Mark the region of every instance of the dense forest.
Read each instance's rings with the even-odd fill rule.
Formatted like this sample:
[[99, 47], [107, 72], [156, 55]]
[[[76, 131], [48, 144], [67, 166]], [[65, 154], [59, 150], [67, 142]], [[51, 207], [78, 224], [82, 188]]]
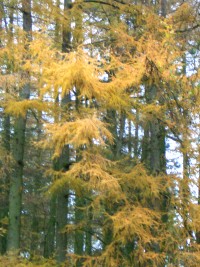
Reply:
[[0, 0], [0, 267], [24, 266], [115, 267], [200, 267], [200, 4], [198, 0], [12, 0]]

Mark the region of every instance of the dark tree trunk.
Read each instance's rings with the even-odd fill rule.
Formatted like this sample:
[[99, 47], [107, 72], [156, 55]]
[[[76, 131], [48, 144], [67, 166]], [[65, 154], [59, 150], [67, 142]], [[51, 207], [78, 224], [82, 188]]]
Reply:
[[[0, 217], [0, 221], [5, 220], [8, 215], [8, 209], [9, 201], [8, 203], [9, 197], [9, 193], [10, 173], [10, 169], [11, 167], [8, 161], [3, 164], [9, 164], [6, 166], [4, 166], [4, 171], [3, 184], [0, 186], [2, 187], [0, 190], [1, 198]], [[5, 157], [9, 157], [10, 151], [10, 119], [9, 115], [4, 114], [3, 121], [3, 132], [2, 141], [5, 151]], [[3, 254], [6, 252], [7, 238], [6, 232], [4, 235], [0, 236], [0, 253]], [[4, 228], [3, 229], [7, 228], [5, 224], [0, 223], [0, 227]]]
[[[78, 228], [75, 232], [74, 245], [74, 253], [81, 256], [82, 254], [83, 256], [84, 248], [84, 231], [83, 227], [79, 227], [78, 225]], [[84, 201], [82, 197], [76, 196], [75, 207], [75, 224], [77, 225], [81, 224], [84, 218], [84, 214], [83, 210], [82, 210], [84, 206]], [[78, 267], [82, 266], [82, 260], [77, 259], [76, 267]]]
[[[57, 260], [58, 262], [62, 262], [66, 259], [67, 249], [67, 245], [68, 241], [67, 239], [67, 235], [64, 231], [64, 229], [67, 224], [68, 208], [68, 204], [69, 192], [68, 188], [65, 188], [62, 192], [58, 192], [56, 206], [57, 204], [56, 213], [56, 254]], [[71, 48], [71, 33], [70, 16], [69, 12], [71, 5], [71, 0], [64, 0], [64, 11], [66, 18], [65, 24], [63, 24], [62, 35], [62, 52], [70, 52]], [[56, 164], [59, 170], [67, 171], [69, 167], [69, 160], [70, 156], [69, 151], [69, 146], [65, 146], [63, 150], [61, 155]], [[66, 108], [66, 106], [70, 101], [70, 95], [65, 95], [62, 100], [61, 105], [63, 110], [67, 109]]]
[[[13, 157], [15, 161], [15, 167], [10, 180], [9, 205], [9, 223], [8, 230], [7, 247], [7, 251], [14, 251], [19, 250], [20, 246], [20, 238], [21, 216], [22, 199], [23, 183], [23, 178], [24, 156], [25, 139], [26, 123], [26, 116], [24, 117], [21, 116], [15, 119], [14, 131], [13, 148]], [[30, 39], [32, 27], [31, 6], [31, 0], [25, 0], [22, 2], [23, 24], [23, 29], [27, 34], [27, 38]], [[21, 101], [29, 98], [30, 94], [30, 84], [26, 83], [21, 90], [19, 97]], [[30, 75], [26, 72], [22, 73], [23, 78], [28, 79]]]
[[[10, 172], [11, 167], [10, 162], [5, 162], [4, 165], [4, 174], [2, 187], [0, 193], [2, 197], [1, 200], [0, 217], [0, 221], [4, 220], [8, 216], [9, 194]], [[10, 115], [3, 113], [2, 124], [3, 129], [2, 136], [2, 142], [5, 155], [5, 157], [9, 157], [10, 153]], [[13, 10], [11, 10], [9, 16], [9, 26], [8, 32], [10, 40], [10, 42], [13, 42]], [[3, 254], [6, 252], [7, 240], [7, 234], [5, 233], [4, 235], [0, 236], [0, 253]], [[0, 6], [0, 32], [1, 34], [2, 26], [2, 21], [6, 19], [5, 16], [3, 19], [4, 9], [3, 11], [3, 6], [4, 5]], [[0, 227], [7, 230], [7, 228], [5, 224], [1, 223], [0, 222]], [[5, 94], [9, 93], [9, 88], [5, 88]], [[0, 41], [0, 47], [1, 45], [1, 39]], [[10, 68], [8, 71], [12, 71]]]

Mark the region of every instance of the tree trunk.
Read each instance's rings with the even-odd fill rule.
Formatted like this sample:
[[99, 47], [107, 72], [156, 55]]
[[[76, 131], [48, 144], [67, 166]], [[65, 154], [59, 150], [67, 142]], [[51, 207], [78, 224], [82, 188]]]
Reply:
[[[68, 218], [68, 210], [69, 194], [69, 190], [66, 186], [62, 191], [58, 192], [57, 196], [56, 207], [56, 249], [57, 261], [59, 262], [63, 262], [66, 258], [67, 249], [67, 245], [68, 241], [66, 232], [64, 231], [66, 224], [67, 226]], [[70, 150], [69, 145], [66, 145], [63, 149], [62, 153], [55, 163], [54, 169], [59, 170], [61, 170], [65, 172], [69, 170], [70, 164]], [[61, 104], [63, 108], [70, 102], [70, 95], [67, 95], [63, 97]]]
[[133, 143], [134, 153], [134, 158], [137, 159], [138, 159], [138, 156], [139, 152], [138, 154], [139, 140], [139, 123], [138, 125], [139, 117], [138, 110], [136, 110], [136, 114], [135, 129], [134, 144]]
[[[22, 199], [23, 181], [24, 154], [25, 139], [26, 123], [26, 116], [24, 117], [21, 116], [16, 119], [14, 127], [13, 152], [13, 157], [15, 161], [15, 167], [10, 181], [9, 204], [9, 223], [8, 230], [7, 247], [7, 251], [12, 251], [19, 250], [20, 246], [20, 237], [21, 215]], [[22, 4], [23, 22], [23, 30], [27, 33], [27, 37], [30, 38], [31, 31], [32, 27], [31, 8], [31, 1], [29, 0], [28, 1], [24, 0]], [[20, 100], [28, 99], [30, 95], [30, 84], [26, 83], [21, 90], [20, 95]], [[29, 73], [23, 73], [26, 79], [28, 79]]]
[[[1, 202], [2, 204], [0, 210], [0, 221], [4, 219], [8, 216], [9, 195], [10, 171], [11, 166], [8, 161], [3, 164], [7, 166], [4, 167], [5, 171], [4, 170], [5, 174], [3, 178], [3, 183], [1, 193], [2, 197]], [[10, 116], [4, 113], [3, 115], [2, 122], [3, 129], [2, 136], [2, 141], [3, 147], [5, 150], [5, 157], [9, 156], [10, 152]], [[6, 252], [7, 241], [7, 237], [6, 233], [2, 236], [0, 236], [0, 253], [3, 254]], [[13, 42], [13, 10], [11, 10], [9, 16], [9, 31], [8, 33], [10, 38], [10, 42]], [[3, 15], [4, 13], [3, 6], [0, 6], [0, 32], [1, 34], [2, 27]], [[9, 93], [9, 88], [5, 87], [5, 94]], [[0, 223], [0, 227], [5, 228], [5, 225]], [[8, 72], [9, 72], [13, 70], [9, 69]], [[1, 45], [1, 39], [0, 41], [0, 47]], [[4, 20], [6, 19], [4, 16]]]
[[72, 37], [71, 30], [71, 24], [69, 11], [71, 7], [71, 0], [64, 0], [64, 14], [66, 18], [66, 21], [64, 25], [63, 23], [62, 38], [63, 36], [62, 45], [62, 52], [70, 52], [71, 48], [71, 35]]
[[[142, 160], [145, 164], [152, 174], [157, 175], [161, 172], [165, 172], [166, 171], [165, 144], [165, 131], [164, 126], [161, 125], [159, 120], [154, 115], [150, 121], [146, 122], [146, 124], [144, 128], [144, 135], [142, 145]], [[151, 104], [156, 99], [157, 93], [157, 89], [155, 85], [153, 85], [149, 88], [146, 88], [146, 98], [147, 104]]]
[[55, 251], [55, 240], [56, 222], [55, 216], [56, 212], [56, 198], [54, 197], [52, 197], [49, 204], [49, 216], [47, 224], [45, 226], [45, 232], [46, 230], [44, 241], [44, 252], [43, 254], [45, 258], [49, 258], [52, 257]]
[[[198, 185], [198, 205], [200, 205], [200, 162], [199, 164], [199, 168], [198, 166], [199, 170]], [[196, 234], [196, 240], [197, 244], [200, 244], [200, 232], [199, 230]], [[199, 158], [200, 156], [200, 150], [199, 152]]]
[[[74, 247], [74, 253], [78, 255], [83, 255], [84, 249], [84, 234], [83, 227], [80, 226], [75, 232]], [[75, 207], [75, 223], [76, 225], [81, 224], [84, 218], [84, 213], [82, 209], [84, 206], [84, 201], [82, 197], [76, 196]], [[78, 267], [82, 266], [82, 260], [77, 259], [76, 267]]]
[[93, 215], [92, 214], [92, 209], [90, 206], [87, 210], [86, 218], [87, 222], [86, 232], [85, 241], [85, 251], [87, 255], [92, 255], [92, 225], [91, 227]]
[[[3, 183], [2, 188], [0, 191], [2, 198], [1, 196], [1, 200], [0, 217], [0, 221], [5, 219], [8, 215], [8, 207], [9, 201], [8, 203], [9, 197], [9, 189], [10, 173], [10, 169], [9, 162], [5, 162], [2, 164], [8, 164], [8, 165], [4, 167], [5, 171], [4, 172]], [[8, 115], [4, 114], [3, 123], [3, 132], [2, 141], [5, 151], [5, 157], [9, 156], [10, 152], [10, 118]], [[6, 233], [2, 236], [0, 236], [0, 253], [3, 254], [6, 252], [6, 242], [7, 238]], [[0, 222], [0, 227], [5, 228], [5, 225]]]
[[68, 207], [68, 197], [67, 190], [63, 190], [63, 192], [59, 192], [59, 195], [57, 196], [56, 219], [56, 257], [58, 262], [64, 262], [66, 258], [67, 250], [67, 235], [65, 231], [65, 226], [67, 225]]
[[[68, 188], [64, 188], [61, 192], [58, 192], [56, 199], [56, 257], [58, 262], [62, 262], [66, 260], [67, 246], [68, 241], [67, 239], [67, 235], [64, 231], [66, 224], [67, 226], [68, 206], [68, 201], [69, 195]], [[66, 18], [65, 23], [61, 26], [63, 26], [62, 31], [62, 52], [66, 53], [70, 52], [71, 48], [71, 26], [70, 15], [69, 11], [71, 6], [71, 0], [64, 0], [64, 14]], [[64, 148], [60, 156], [54, 163], [54, 169], [58, 170], [67, 171], [69, 168], [70, 161], [69, 163], [70, 156], [69, 151], [69, 147], [67, 144]], [[61, 102], [61, 106], [64, 111], [67, 105], [71, 100], [69, 94], [64, 96]], [[59, 5], [58, 1], [56, 5]], [[62, 113], [60, 117], [62, 118]]]
[[167, 13], [167, 4], [166, 0], [161, 0], [161, 15], [164, 17], [166, 17]]

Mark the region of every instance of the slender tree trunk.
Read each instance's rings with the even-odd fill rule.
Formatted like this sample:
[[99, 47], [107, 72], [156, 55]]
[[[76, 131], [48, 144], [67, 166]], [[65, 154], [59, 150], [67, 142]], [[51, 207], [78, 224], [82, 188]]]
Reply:
[[[198, 167], [199, 169], [198, 186], [198, 205], [200, 205], [200, 162]], [[196, 234], [196, 240], [197, 244], [200, 244], [200, 232], [199, 230]], [[200, 158], [200, 150], [199, 148], [199, 153], [198, 157]]]
[[[58, 192], [56, 199], [56, 257], [58, 262], [62, 262], [66, 259], [67, 249], [67, 244], [68, 242], [67, 235], [64, 231], [64, 229], [67, 224], [68, 218], [67, 220], [68, 214], [68, 207], [69, 189], [65, 188], [60, 192]], [[70, 16], [71, 0], [64, 0], [64, 9], [65, 23], [61, 26], [63, 26], [62, 31], [62, 52], [66, 53], [70, 52], [71, 48], [71, 21]], [[70, 161], [69, 163], [70, 156], [69, 151], [69, 147], [67, 144], [64, 148], [60, 157], [54, 163], [54, 168], [58, 170], [66, 171], [69, 169]], [[70, 94], [63, 96], [61, 103], [62, 110], [66, 110], [67, 104], [71, 101]], [[57, 7], [59, 4], [57, 1]], [[62, 117], [62, 113], [61, 115], [60, 117]]]
[[93, 217], [92, 213], [92, 209], [90, 206], [87, 210], [86, 218], [87, 222], [86, 232], [85, 241], [85, 251], [87, 255], [92, 255], [92, 225], [91, 227], [92, 223], [92, 219]]
[[121, 148], [119, 148], [118, 138], [117, 127], [117, 116], [116, 111], [112, 109], [107, 111], [106, 122], [108, 122], [110, 126], [109, 125], [109, 129], [113, 136], [114, 140], [113, 144], [111, 146], [111, 150], [113, 154], [113, 158], [116, 158], [118, 154], [118, 150], [119, 152]]
[[192, 236], [192, 234], [191, 230], [189, 226], [190, 222], [189, 221], [189, 214], [190, 194], [190, 189], [189, 185], [190, 181], [189, 165], [190, 167], [188, 152], [187, 154], [188, 149], [187, 145], [184, 145], [188, 143], [187, 139], [188, 139], [187, 131], [183, 136], [182, 151], [183, 149], [183, 177], [180, 182], [180, 199], [182, 208], [181, 211], [181, 215], [183, 220], [183, 224], [185, 229], [185, 237]]
[[[40, 224], [41, 226], [40, 219], [41, 221], [40, 215], [41, 195], [41, 189], [43, 186], [42, 181], [43, 183], [43, 174], [42, 170], [39, 169], [33, 177], [32, 186], [33, 184], [33, 190], [32, 194], [34, 199], [38, 199], [38, 201], [33, 201], [33, 203], [31, 209], [31, 246], [31, 250], [33, 254], [38, 254], [38, 252], [40, 245], [41, 229]], [[41, 125], [42, 117], [42, 112], [39, 111], [38, 114], [36, 126], [37, 130], [37, 135], [36, 142], [40, 142], [42, 137], [41, 135], [42, 133], [42, 123]], [[42, 161], [41, 149], [40, 151], [40, 149], [36, 151], [36, 162], [35, 167], [40, 165]]]
[[[9, 189], [10, 175], [10, 171], [11, 165], [10, 167], [9, 165], [4, 167], [5, 171], [5, 173], [3, 181], [3, 189], [0, 191], [3, 199], [2, 200], [0, 211], [0, 220], [1, 220], [5, 219], [8, 215], [8, 207], [9, 201], [8, 203], [9, 197]], [[4, 113], [3, 124], [3, 132], [2, 141], [5, 151], [5, 157], [9, 156], [10, 152], [10, 116], [5, 114]], [[2, 236], [0, 236], [0, 253], [3, 254], [6, 252], [6, 244], [7, 238], [6, 234]], [[5, 225], [0, 223], [0, 227], [5, 228]], [[3, 163], [6, 164], [7, 162]]]
[[[150, 173], [156, 177], [157, 176], [162, 173], [165, 173], [166, 167], [165, 152], [166, 148], [165, 143], [165, 131], [164, 126], [162, 126], [158, 118], [154, 115], [151, 120], [146, 122], [144, 130], [143, 144], [142, 151], [142, 159]], [[146, 87], [146, 100], [147, 104], [150, 104], [157, 100], [157, 87], [153, 83], [150, 87]], [[165, 194], [161, 197], [161, 201], [158, 202], [158, 199], [152, 199], [152, 209], [158, 209], [167, 212], [167, 205], [166, 198], [167, 194]], [[159, 243], [155, 242], [152, 246], [151, 249], [157, 253], [159, 253], [163, 250]], [[167, 221], [167, 216], [163, 216], [163, 220]], [[162, 264], [159, 264], [158, 267], [162, 267]]]
[[[166, 164], [165, 149], [166, 151], [165, 142], [165, 131], [164, 126], [161, 125], [159, 120], [155, 117], [154, 117], [150, 120], [152, 121], [146, 122], [144, 129], [144, 133], [142, 149], [142, 160], [145, 164], [152, 174], [157, 175], [162, 172], [165, 172], [166, 168]], [[151, 104], [156, 98], [157, 94], [157, 89], [155, 85], [153, 85], [149, 88], [147, 88], [146, 93], [147, 104]]]
[[132, 155], [132, 122], [133, 121], [129, 120], [128, 125], [128, 150], [131, 157]]
[[[56, 216], [58, 213], [56, 212], [57, 208], [57, 197], [53, 196], [52, 196], [49, 202], [49, 210], [48, 217], [46, 225], [46, 229], [44, 241], [44, 250], [43, 254], [45, 258], [47, 258], [52, 257], [55, 252], [55, 249], [57, 245], [57, 232], [58, 230], [56, 224]], [[58, 14], [55, 20], [55, 45], [58, 41], [60, 36], [60, 25], [58, 19], [58, 15], [60, 11], [60, 0], [56, 0], [56, 6]], [[55, 122], [58, 122], [60, 114], [56, 114], [54, 118]], [[55, 102], [56, 108], [58, 107], [59, 109], [59, 103], [58, 96]], [[56, 163], [54, 160], [53, 167], [55, 170], [56, 168]], [[57, 254], [58, 261], [61, 261], [60, 257]]]
[[66, 20], [65, 19], [65, 24], [63, 24], [62, 35], [63, 38], [62, 43], [62, 52], [70, 52], [71, 48], [71, 35], [72, 37], [71, 28], [71, 24], [70, 15], [69, 11], [71, 7], [71, 0], [64, 0], [64, 13]]
[[45, 232], [44, 245], [44, 252], [43, 254], [45, 258], [47, 258], [52, 257], [55, 251], [55, 240], [56, 224], [56, 220], [55, 216], [56, 212], [56, 198], [54, 197], [52, 197], [49, 204], [49, 216], [48, 221], [45, 228], [46, 234]]
[[126, 118], [124, 112], [120, 112], [122, 113], [119, 116], [119, 123], [120, 123], [119, 127], [120, 125], [119, 130], [119, 134], [117, 142], [118, 146], [117, 144], [117, 153], [116, 157], [119, 158], [122, 152], [123, 144], [123, 137], [125, 130], [125, 124]]
[[[200, 133], [199, 131], [198, 138], [198, 144], [197, 142], [198, 148], [198, 155], [197, 159], [198, 167], [198, 205], [200, 205]], [[197, 231], [196, 234], [196, 240], [197, 244], [200, 244], [200, 231]], [[200, 117], [199, 115], [199, 119], [200, 121]]]
[[146, 122], [144, 126], [144, 132], [142, 142], [142, 155], [141, 159], [143, 163], [144, 163], [147, 168], [148, 168], [150, 160], [150, 151], [149, 153], [150, 147], [149, 149], [150, 145], [149, 139], [150, 134], [149, 129], [149, 123]]
[[[112, 221], [107, 217], [105, 217], [105, 220], [106, 222], [103, 228], [103, 249], [106, 250], [106, 247], [112, 242], [113, 236], [113, 228]], [[108, 206], [106, 202], [104, 206], [106, 212], [110, 214], [112, 214], [112, 211], [106, 206]]]
[[[182, 123], [183, 121], [185, 127], [185, 131], [183, 133], [182, 142], [181, 146], [183, 159], [183, 177], [181, 181], [180, 182], [180, 193], [182, 209], [182, 214], [183, 223], [185, 230], [185, 237], [189, 236], [193, 239], [191, 230], [189, 226], [190, 225], [189, 218], [189, 212], [190, 206], [189, 208], [190, 200], [190, 169], [189, 171], [190, 165], [188, 151], [189, 151], [188, 146], [190, 144], [189, 137], [190, 136], [189, 129], [189, 124], [188, 117], [189, 119], [189, 114], [187, 109], [184, 109], [181, 115], [182, 115]], [[186, 55], [184, 55], [183, 58], [183, 68], [182, 72], [185, 76], [187, 74], [186, 72], [187, 62]]]
[[[82, 254], [83, 256], [84, 248], [84, 234], [83, 227], [80, 226], [80, 229], [78, 229], [75, 231], [74, 248], [74, 253], [81, 256]], [[82, 197], [76, 196], [75, 205], [75, 223], [76, 225], [81, 224], [84, 218], [84, 211], [82, 210], [84, 206], [84, 201]], [[82, 260], [77, 259], [76, 267], [78, 267], [82, 266]]]
[[134, 144], [133, 143], [134, 154], [134, 158], [137, 159], [138, 157], [138, 153], [139, 155], [138, 151], [139, 143], [139, 123], [138, 125], [139, 117], [138, 110], [136, 110], [136, 116], [135, 129]]
[[[68, 241], [66, 231], [65, 233], [65, 228], [67, 224], [68, 220], [68, 206], [69, 192], [68, 188], [63, 188], [63, 190], [59, 192], [58, 193], [56, 200], [56, 257], [58, 262], [62, 262], [66, 259], [67, 249], [67, 245]], [[70, 163], [69, 162], [69, 146], [66, 146], [63, 150], [61, 155], [57, 160], [55, 169], [60, 170], [67, 171], [69, 168]]]
[[67, 225], [68, 207], [68, 196], [66, 190], [65, 189], [63, 193], [61, 191], [57, 197], [56, 220], [56, 257], [58, 262], [62, 262], [65, 261], [67, 252], [67, 235], [65, 231], [65, 226]]
[[161, 15], [164, 17], [166, 17], [167, 13], [167, 0], [161, 0]]
[[[66, 224], [67, 226], [68, 218], [68, 212], [69, 192], [69, 188], [66, 187], [57, 194], [56, 209], [56, 250], [57, 260], [58, 262], [62, 262], [66, 259], [68, 240], [66, 232], [64, 231]], [[55, 163], [55, 169], [64, 171], [64, 172], [69, 170], [70, 164], [70, 150], [69, 145], [66, 145], [63, 149], [62, 153]], [[64, 96], [61, 102], [61, 106], [63, 107], [63, 110], [66, 110], [67, 104], [71, 101], [70, 96], [69, 94]]]
[[[7, 247], [7, 251], [18, 250], [20, 247], [20, 237], [21, 215], [23, 182], [24, 151], [25, 141], [26, 117], [21, 116], [16, 119], [14, 127], [13, 152], [13, 157], [15, 161], [15, 167], [10, 181], [9, 204], [9, 223], [8, 230]], [[22, 4], [23, 22], [23, 30], [27, 33], [27, 37], [30, 38], [32, 26], [31, 9], [31, 0], [24, 0]], [[20, 95], [20, 100], [28, 99], [30, 95], [30, 84], [26, 83], [21, 90]], [[23, 73], [24, 78], [28, 79], [29, 73]]]
[[[66, 186], [66, 188], [64, 188], [58, 192], [55, 201], [56, 212], [55, 215], [55, 224], [56, 252], [56, 258], [58, 263], [64, 262], [66, 258], [68, 241], [67, 235], [65, 231], [65, 228], [67, 224], [68, 220], [68, 208], [69, 194], [69, 190]], [[70, 152], [69, 145], [66, 145], [63, 149], [61, 155], [55, 160], [54, 161], [54, 169], [58, 171], [62, 171], [64, 172], [69, 170], [70, 162]], [[65, 111], [68, 103], [70, 102], [70, 95], [68, 94], [69, 95], [65, 95], [61, 101], [62, 112]], [[58, 121], [63, 118], [62, 117], [62, 113], [61, 114], [54, 120]], [[58, 97], [56, 101], [58, 105]]]
[[[8, 216], [9, 195], [10, 172], [11, 167], [7, 161], [8, 166], [7, 164], [4, 169], [5, 169], [5, 173], [3, 181], [3, 188], [4, 188], [1, 193], [3, 196], [2, 204], [0, 210], [0, 220], [2, 220]], [[10, 116], [4, 113], [3, 115], [2, 122], [3, 130], [2, 137], [2, 141], [3, 147], [5, 150], [5, 157], [9, 156], [10, 152]], [[13, 10], [10, 10], [9, 19], [9, 26], [8, 32], [10, 40], [10, 42], [13, 42]], [[6, 251], [7, 236], [6, 234], [2, 236], [0, 236], [0, 253], [4, 254]], [[2, 29], [3, 14], [4, 14], [3, 6], [0, 6], [0, 33]], [[9, 89], [7, 86], [5, 89], [5, 93], [9, 93]], [[0, 225], [0, 227], [4, 228], [6, 226], [4, 225]], [[9, 69], [8, 71], [10, 72], [13, 70]], [[1, 39], [0, 41], [0, 47], [1, 45]]]

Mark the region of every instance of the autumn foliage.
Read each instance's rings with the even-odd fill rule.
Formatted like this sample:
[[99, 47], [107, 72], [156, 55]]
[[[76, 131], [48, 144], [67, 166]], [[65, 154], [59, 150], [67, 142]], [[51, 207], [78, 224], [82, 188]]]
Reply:
[[196, 267], [200, 265], [200, 240], [199, 115], [200, 98], [199, 73], [199, 21], [198, 1], [165, 1], [150, 3], [146, 1], [77, 1], [36, 1], [26, 0], [17, 1], [3, 0], [0, 4], [0, 197], [2, 205], [0, 209], [0, 266], [35, 266], [118, 267], [154, 267], [175, 266]]

